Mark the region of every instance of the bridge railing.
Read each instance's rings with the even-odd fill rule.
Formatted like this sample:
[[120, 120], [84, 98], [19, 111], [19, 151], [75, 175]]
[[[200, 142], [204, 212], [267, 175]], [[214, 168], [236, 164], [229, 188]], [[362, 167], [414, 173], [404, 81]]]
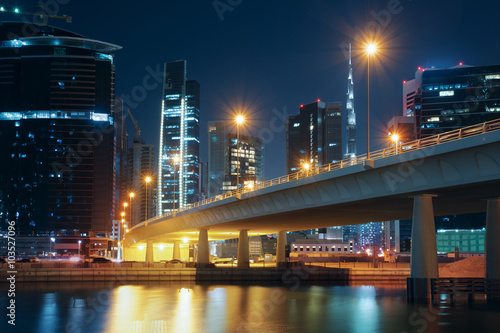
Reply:
[[[262, 182], [253, 186], [252, 188], [242, 188], [202, 200], [196, 203], [177, 209], [174, 214], [170, 213], [155, 217], [144, 222], [144, 225], [140, 224], [133, 227], [130, 231], [149, 224], [153, 224], [157, 220], [166, 218], [170, 216], [175, 216], [177, 213], [236, 196], [240, 194], [251, 192], [255, 190], [266, 188], [308, 177], [314, 175], [344, 168], [363, 163], [367, 160], [367, 154], [363, 154], [336, 162], [320, 166], [314, 169], [301, 171]], [[369, 155], [369, 160], [375, 160], [419, 149], [453, 141], [498, 130], [500, 130], [500, 119], [490, 121], [451, 131], [401, 144], [371, 152]]]

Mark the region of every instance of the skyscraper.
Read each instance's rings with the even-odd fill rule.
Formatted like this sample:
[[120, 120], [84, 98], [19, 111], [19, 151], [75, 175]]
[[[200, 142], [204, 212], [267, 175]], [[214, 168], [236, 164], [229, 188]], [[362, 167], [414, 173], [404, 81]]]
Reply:
[[16, 221], [16, 228], [22, 234], [45, 234], [55, 232], [66, 235], [109, 232], [112, 224], [115, 194], [114, 161], [115, 148], [114, 107], [114, 77], [113, 52], [122, 47], [108, 43], [86, 38], [76, 33], [46, 25], [31, 25], [30, 37], [23, 37], [24, 22], [6, 22], [0, 24], [0, 158], [0, 228], [5, 230], [7, 221]]
[[[165, 63], [161, 118], [159, 153], [158, 180], [158, 216], [172, 211], [175, 203], [175, 208], [181, 208], [199, 200], [199, 153], [200, 87], [198, 82], [193, 80], [187, 80], [187, 64], [185, 59], [173, 62]], [[180, 161], [175, 162], [176, 158]]]
[[322, 165], [338, 161], [342, 159], [342, 103], [338, 102], [328, 103], [322, 102], [319, 100], [306, 105], [301, 105], [299, 115], [295, 115], [289, 116], [288, 129], [288, 150], [287, 169], [289, 173], [298, 172], [305, 163], [310, 164], [310, 168], [315, 168]]
[[[238, 161], [237, 142], [237, 134], [230, 132], [231, 123], [225, 121], [213, 121], [209, 123], [209, 174], [208, 187], [209, 197], [236, 189], [238, 167], [237, 166]], [[239, 155], [240, 171], [240, 183], [244, 186], [251, 186], [257, 182], [261, 181], [263, 177], [263, 162], [264, 156], [263, 152], [264, 146], [261, 138], [240, 134]]]
[[414, 136], [418, 139], [495, 119], [500, 118], [500, 65], [484, 66], [469, 66], [461, 63], [457, 66], [444, 69], [419, 67], [415, 74], [415, 79], [403, 82], [403, 116], [414, 117], [416, 132]]
[[350, 158], [356, 156], [356, 117], [354, 109], [354, 92], [353, 73], [351, 57], [351, 44], [349, 44], [349, 61], [348, 84], [347, 99], [346, 106], [347, 124], [346, 129], [347, 137], [346, 148], [346, 152], [343, 158]]

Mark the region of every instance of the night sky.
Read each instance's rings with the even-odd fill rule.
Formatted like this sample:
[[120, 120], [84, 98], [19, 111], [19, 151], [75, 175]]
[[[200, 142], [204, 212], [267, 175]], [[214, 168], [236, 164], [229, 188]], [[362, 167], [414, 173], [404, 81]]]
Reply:
[[[124, 48], [115, 54], [116, 76], [116, 91], [118, 95], [131, 94], [135, 87], [142, 85], [149, 68], [163, 70], [163, 63], [180, 59], [188, 60], [188, 79], [199, 80], [201, 87], [201, 158], [205, 163], [208, 159], [207, 121], [212, 120], [232, 119], [236, 110], [242, 109], [248, 119], [247, 134], [264, 136], [265, 143], [265, 178], [271, 178], [285, 174], [285, 142], [281, 113], [297, 114], [301, 105], [317, 100], [345, 102], [347, 89], [347, 61], [344, 44], [353, 41], [354, 59], [355, 108], [358, 124], [358, 153], [366, 153], [366, 56], [362, 52], [363, 40], [378, 39], [380, 51], [370, 66], [371, 97], [370, 102], [372, 151], [386, 144], [386, 123], [393, 115], [402, 115], [402, 81], [413, 78], [417, 67], [452, 67], [461, 62], [472, 65], [500, 64], [500, 52], [498, 16], [500, 5], [497, 1], [454, 1], [444, 0], [358, 1], [349, 0], [285, 1], [229, 0], [211, 1], [120, 1], [42, 0], [50, 10], [73, 17], [73, 23], [49, 18], [48, 23], [96, 39], [120, 45]], [[138, 121], [145, 141], [158, 145], [162, 84], [159, 84], [130, 108]], [[36, 12], [37, 1], [6, 1], [0, 3], [6, 7], [18, 6], [22, 10]], [[16, 15], [0, 13], [0, 20], [13, 20]], [[129, 136], [133, 138], [133, 125], [128, 122]], [[33, 21], [33, 16], [25, 15], [26, 20]]]

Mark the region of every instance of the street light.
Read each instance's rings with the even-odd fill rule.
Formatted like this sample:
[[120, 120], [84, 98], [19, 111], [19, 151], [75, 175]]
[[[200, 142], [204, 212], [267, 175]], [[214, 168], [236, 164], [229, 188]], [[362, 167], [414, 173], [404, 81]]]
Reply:
[[306, 170], [307, 174], [308, 177], [309, 175], [310, 164], [308, 163], [304, 163], [303, 166], [304, 170]]
[[370, 135], [369, 106], [369, 95], [370, 97], [369, 88], [369, 76], [370, 60], [370, 56], [374, 54], [377, 50], [377, 48], [376, 44], [372, 43], [371, 43], [366, 46], [367, 60], [367, 159], [371, 158], [370, 157]]
[[398, 134], [394, 134], [391, 136], [391, 140], [395, 143], [395, 152], [397, 155], [398, 151], [399, 136]]
[[129, 211], [130, 221], [132, 225], [132, 198], [134, 198], [135, 194], [134, 192], [130, 192], [129, 195]]
[[78, 255], [80, 258], [81, 246], [81, 240], [78, 240], [79, 250]]
[[54, 248], [55, 246], [55, 238], [51, 237], [50, 239], [49, 246], [49, 252], [51, 255], [52, 251], [52, 243], [54, 243]]
[[146, 200], [145, 207], [146, 213], [145, 211], [146, 219], [147, 221], [148, 219], [148, 183], [151, 182], [151, 178], [152, 177], [148, 176], [145, 178], [146, 188]]
[[180, 159], [178, 156], [174, 156], [176, 157], [173, 157], [174, 179], [173, 177], [174, 182], [173, 189], [173, 204], [172, 215], [175, 216], [175, 206], [176, 196], [175, 198], [176, 192], [175, 193], [176, 187], [176, 163], [179, 163]]
[[240, 169], [239, 159], [240, 153], [239, 149], [240, 143], [240, 138], [239, 140], [240, 132], [240, 125], [244, 123], [244, 118], [242, 115], [238, 115], [236, 118], [237, 130], [237, 180], [236, 184], [237, 190], [239, 189], [239, 185]]

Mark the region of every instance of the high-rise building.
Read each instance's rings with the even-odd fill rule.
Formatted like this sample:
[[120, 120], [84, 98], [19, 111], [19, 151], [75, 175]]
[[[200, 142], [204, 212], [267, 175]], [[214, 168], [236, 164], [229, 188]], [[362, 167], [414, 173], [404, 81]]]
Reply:
[[370, 223], [360, 224], [359, 227], [359, 241], [358, 243], [359, 249], [366, 249], [367, 247], [376, 246], [380, 249], [383, 249], [385, 244], [385, 227], [384, 222], [368, 222]]
[[264, 146], [261, 138], [240, 134], [239, 151], [238, 150], [237, 133], [231, 133], [231, 123], [226, 121], [211, 121], [209, 125], [209, 162], [208, 166], [209, 172], [208, 189], [209, 197], [237, 189], [237, 178], [238, 169], [237, 164], [239, 161], [240, 186], [252, 186], [263, 179]]
[[295, 115], [289, 116], [288, 129], [288, 150], [287, 169], [289, 173], [298, 172], [304, 164], [308, 163], [311, 169], [313, 169], [325, 164], [336, 162], [342, 159], [342, 103], [338, 102], [328, 103], [322, 102], [320, 100], [306, 105], [301, 105], [299, 114]]
[[86, 38], [76, 33], [46, 25], [31, 25], [30, 37], [23, 37], [24, 22], [5, 22], [0, 24], [0, 120], [0, 209], [0, 228], [5, 230], [7, 221], [16, 221], [16, 228], [22, 234], [46, 234], [55, 232], [69, 235], [94, 233], [106, 233], [111, 231], [115, 196], [114, 170], [115, 138], [114, 117], [114, 77], [113, 52], [122, 48], [109, 43]]
[[482, 66], [470, 66], [462, 64], [448, 69], [426, 68], [420, 68], [415, 72], [415, 79], [403, 83], [404, 116], [413, 116], [415, 121], [416, 137], [418, 139], [476, 124], [490, 120], [500, 118], [500, 65]]
[[353, 73], [351, 57], [351, 44], [349, 44], [349, 63], [348, 82], [348, 86], [346, 108], [346, 116], [347, 122], [346, 131], [347, 137], [345, 158], [351, 158], [356, 156], [356, 115], [354, 109], [354, 92]]
[[158, 179], [158, 216], [170, 212], [175, 208], [181, 208], [199, 200], [199, 149], [200, 95], [200, 86], [198, 82], [193, 80], [187, 80], [187, 62], [183, 60], [165, 63], [160, 132]]
[[[125, 220], [131, 222], [131, 226], [133, 226], [155, 216], [155, 190], [154, 149], [154, 145], [150, 144], [145, 144], [144, 140], [134, 140], [132, 146], [124, 156], [125, 166], [122, 174], [123, 184], [126, 189], [122, 195], [120, 204], [126, 203], [131, 203], [126, 209], [122, 205], [119, 210], [125, 212]], [[147, 184], [145, 179], [149, 176], [153, 181]], [[134, 193], [134, 197], [130, 200], [129, 193]]]

